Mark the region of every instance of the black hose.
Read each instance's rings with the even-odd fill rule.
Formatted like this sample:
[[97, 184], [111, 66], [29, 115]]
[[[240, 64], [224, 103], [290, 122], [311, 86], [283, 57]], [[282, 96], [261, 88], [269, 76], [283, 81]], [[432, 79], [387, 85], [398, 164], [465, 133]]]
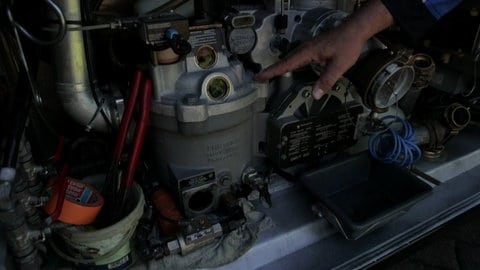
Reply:
[[17, 87], [14, 98], [14, 105], [11, 111], [8, 113], [10, 121], [7, 126], [6, 137], [6, 144], [3, 159], [2, 167], [12, 168], [16, 168], [19, 146], [26, 124], [31, 103], [32, 100], [26, 72], [24, 70], [20, 72]]
[[49, 40], [43, 40], [38, 38], [33, 35], [24, 27], [13, 19], [13, 15], [11, 13], [10, 9], [7, 9], [7, 13], [12, 24], [17, 28], [20, 33], [33, 42], [39, 45], [53, 45], [63, 40], [65, 36], [67, 31], [67, 27], [66, 20], [62, 11], [58, 5], [51, 0], [44, 0], [47, 4], [54, 12], [58, 18], [59, 23], [59, 27], [58, 31], [56, 35], [53, 39]]

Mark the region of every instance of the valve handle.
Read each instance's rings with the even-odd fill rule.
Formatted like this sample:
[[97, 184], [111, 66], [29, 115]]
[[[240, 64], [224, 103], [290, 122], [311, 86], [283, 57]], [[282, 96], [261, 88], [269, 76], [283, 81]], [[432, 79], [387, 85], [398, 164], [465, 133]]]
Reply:
[[189, 54], [192, 48], [190, 43], [181, 37], [178, 31], [174, 28], [168, 28], [165, 33], [171, 47], [176, 54], [180, 55], [184, 55]]

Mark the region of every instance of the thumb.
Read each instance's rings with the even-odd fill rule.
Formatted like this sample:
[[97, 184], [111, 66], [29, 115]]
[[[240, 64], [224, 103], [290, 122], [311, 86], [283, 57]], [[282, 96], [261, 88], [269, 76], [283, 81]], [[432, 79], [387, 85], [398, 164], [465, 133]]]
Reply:
[[316, 99], [320, 99], [325, 93], [331, 89], [336, 82], [342, 75], [345, 72], [341, 65], [339, 65], [337, 61], [331, 60], [326, 66], [324, 70], [320, 75], [319, 79], [316, 82], [313, 88], [313, 97]]

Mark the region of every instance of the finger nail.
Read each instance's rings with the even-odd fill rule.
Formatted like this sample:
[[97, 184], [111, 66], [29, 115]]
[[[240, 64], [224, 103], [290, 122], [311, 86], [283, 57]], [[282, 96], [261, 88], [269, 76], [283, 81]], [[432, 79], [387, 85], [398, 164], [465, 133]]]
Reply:
[[324, 91], [321, 89], [315, 89], [313, 92], [313, 97], [318, 100], [319, 99], [324, 95]]

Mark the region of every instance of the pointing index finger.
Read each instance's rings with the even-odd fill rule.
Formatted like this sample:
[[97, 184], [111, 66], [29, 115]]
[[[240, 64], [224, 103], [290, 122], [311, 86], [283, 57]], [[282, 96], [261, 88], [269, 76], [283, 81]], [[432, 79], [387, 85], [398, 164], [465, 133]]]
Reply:
[[270, 66], [255, 76], [255, 80], [260, 81], [265, 81], [293, 70], [305, 65], [309, 63], [313, 60], [311, 51], [309, 51], [309, 46], [305, 45], [307, 46], [302, 46], [288, 55], [288, 56], [279, 62]]

